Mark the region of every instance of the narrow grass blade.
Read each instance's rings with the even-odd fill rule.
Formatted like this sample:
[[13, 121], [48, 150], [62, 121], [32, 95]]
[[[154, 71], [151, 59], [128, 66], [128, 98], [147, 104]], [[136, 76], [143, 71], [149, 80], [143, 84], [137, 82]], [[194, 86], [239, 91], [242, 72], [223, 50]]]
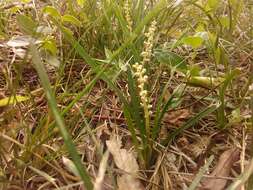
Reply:
[[29, 168], [30, 169], [34, 172], [43, 177], [49, 182], [53, 184], [56, 188], [57, 189], [59, 189], [58, 185], [56, 184], [55, 179], [43, 171], [39, 170], [38, 169], [31, 166], [28, 166]]
[[[159, 100], [158, 105], [156, 110], [155, 121], [154, 126], [152, 130], [152, 139], [154, 139], [158, 136], [161, 124], [163, 118], [165, 113], [167, 112], [170, 106], [172, 106], [172, 104], [178, 103], [180, 101], [185, 89], [185, 87], [183, 86], [178, 86], [174, 91], [173, 93], [163, 107], [162, 106], [162, 99]], [[164, 97], [166, 89], [164, 89], [163, 93], [161, 97]], [[164, 88], [169, 88], [168, 87], [169, 83], [167, 83]]]
[[168, 137], [166, 140], [164, 140], [162, 144], [165, 145], [167, 145], [171, 143], [174, 138], [185, 130], [189, 128], [199, 121], [202, 118], [208, 115], [216, 110], [217, 110], [218, 106], [217, 105], [213, 105], [205, 109], [199, 113], [194, 117], [187, 121], [184, 125], [177, 129], [170, 135]]
[[220, 88], [219, 93], [219, 97], [221, 105], [220, 106], [217, 111], [217, 119], [219, 123], [219, 127], [223, 129], [225, 128], [226, 124], [225, 110], [226, 106], [225, 101], [225, 93], [227, 88], [230, 83], [239, 72], [239, 71], [240, 70], [236, 69], [227, 74], [227, 75], [223, 84]]
[[80, 176], [84, 183], [86, 188], [89, 190], [92, 190], [93, 186], [89, 175], [88, 174], [81, 161], [77, 151], [73, 142], [70, 135], [67, 130], [65, 124], [61, 115], [57, 107], [56, 99], [55, 98], [50, 87], [50, 83], [49, 79], [38, 52], [35, 46], [31, 44], [31, 48], [32, 59], [34, 66], [37, 71], [42, 85], [45, 91], [48, 101], [50, 107], [53, 115], [54, 115], [57, 126], [58, 126], [63, 138], [68, 151], [73, 160], [74, 163], [78, 171]]
[[[236, 190], [250, 178], [250, 176], [253, 172], [253, 157], [250, 161], [249, 165], [247, 166], [247, 170], [238, 177], [226, 190]], [[247, 190], [251, 190], [251, 188], [247, 188]]]
[[213, 154], [212, 156], [208, 158], [207, 163], [201, 168], [196, 176], [188, 189], [189, 190], [195, 190], [198, 186], [203, 176], [210, 166], [214, 158]]

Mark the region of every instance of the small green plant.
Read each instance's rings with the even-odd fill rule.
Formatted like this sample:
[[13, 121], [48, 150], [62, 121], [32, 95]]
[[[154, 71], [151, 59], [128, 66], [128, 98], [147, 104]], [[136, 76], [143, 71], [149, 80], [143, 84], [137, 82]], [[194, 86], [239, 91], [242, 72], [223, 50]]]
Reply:
[[[153, 151], [153, 142], [158, 140], [163, 118], [168, 109], [179, 105], [184, 92], [184, 85], [178, 87], [173, 93], [166, 103], [163, 102], [166, 90], [170, 84], [169, 81], [163, 88], [161, 97], [160, 97], [157, 105], [155, 105], [153, 111], [149, 95], [150, 83], [151, 81], [147, 75], [147, 73], [151, 72], [154, 65], [153, 60], [153, 47], [157, 39], [156, 30], [157, 21], [152, 21], [156, 17], [161, 17], [164, 12], [160, 13], [160, 11], [164, 11], [165, 1], [160, 1], [148, 11], [142, 20], [137, 19], [132, 21], [133, 16], [130, 15], [128, 2], [126, 2], [124, 9], [120, 8], [115, 2], [111, 2], [111, 4], [103, 4], [100, 6], [110, 6], [114, 12], [119, 23], [122, 23], [120, 26], [126, 35], [123, 39], [126, 39], [122, 45], [110, 55], [109, 60], [105, 61], [109, 66], [120, 56], [124, 56], [127, 46], [131, 49], [128, 53], [131, 60], [127, 70], [127, 78], [130, 97], [130, 101], [127, 100], [127, 96], [121, 92], [121, 90], [110, 79], [115, 70], [114, 65], [111, 71], [106, 71], [101, 77], [108, 85], [119, 97], [121, 101], [126, 122], [134, 143], [136, 150], [139, 154], [139, 159], [143, 166], [147, 167], [151, 166], [156, 154]], [[93, 69], [101, 67], [98, 62], [89, 55], [87, 51], [60, 22], [53, 18], [51, 19], [60, 29], [76, 51]], [[211, 107], [198, 114], [184, 126], [182, 126], [181, 130], [174, 133], [164, 141], [164, 145], [168, 144], [173, 138], [186, 128], [188, 128], [195, 123], [199, 119], [212, 112], [218, 107], [212, 105]], [[143, 35], [142, 32], [143, 28], [151, 22], [144, 39], [139, 42]], [[142, 15], [142, 9], [138, 7], [136, 15]], [[172, 64], [176, 67], [182, 63], [174, 60]], [[139, 48], [143, 50], [141, 52], [137, 50]], [[139, 6], [144, 6], [141, 2]], [[169, 9], [174, 9], [174, 7], [169, 7]], [[141, 142], [138, 140], [140, 135]]]

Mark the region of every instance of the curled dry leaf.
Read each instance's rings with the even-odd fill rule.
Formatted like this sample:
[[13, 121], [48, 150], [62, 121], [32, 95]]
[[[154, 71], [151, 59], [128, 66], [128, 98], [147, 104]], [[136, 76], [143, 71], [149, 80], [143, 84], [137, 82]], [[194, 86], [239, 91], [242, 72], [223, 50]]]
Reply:
[[182, 110], [171, 111], [171, 112], [165, 114], [164, 122], [165, 121], [167, 123], [173, 124], [174, 125], [178, 125], [182, 124], [182, 120], [183, 122], [184, 120], [189, 118], [190, 114], [190, 110], [186, 109], [182, 109]]
[[138, 179], [136, 177], [138, 173], [139, 167], [137, 162], [133, 154], [125, 149], [120, 148], [122, 145], [121, 140], [113, 136], [110, 140], [106, 141], [107, 146], [109, 151], [113, 156], [114, 161], [117, 167], [127, 173], [122, 175], [117, 179], [117, 181], [119, 190], [132, 190], [136, 189], [140, 190], [144, 189], [142, 185]]
[[[230, 172], [233, 165], [239, 158], [239, 151], [237, 148], [233, 148], [226, 151], [221, 155], [217, 164], [215, 168], [211, 174], [210, 175], [210, 176], [225, 177], [229, 177]], [[207, 178], [209, 179], [205, 179], [202, 183], [202, 187], [197, 190], [222, 190], [225, 188], [228, 181], [227, 179], [215, 178]]]

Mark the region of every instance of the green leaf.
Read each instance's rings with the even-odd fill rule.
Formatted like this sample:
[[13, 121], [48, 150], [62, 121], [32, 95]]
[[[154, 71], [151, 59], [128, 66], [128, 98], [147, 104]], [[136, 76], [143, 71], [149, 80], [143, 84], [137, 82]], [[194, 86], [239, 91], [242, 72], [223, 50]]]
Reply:
[[197, 65], [191, 65], [189, 68], [190, 77], [191, 76], [199, 76], [200, 74], [201, 68]]
[[161, 128], [161, 123], [164, 116], [168, 109], [172, 109], [176, 107], [181, 103], [182, 99], [185, 89], [185, 85], [183, 85], [183, 84], [176, 87], [171, 95], [167, 101], [164, 104], [162, 100], [165, 95], [166, 90], [170, 84], [169, 81], [165, 86], [162, 95], [159, 97], [161, 97], [158, 102], [156, 110], [154, 126], [152, 130], [152, 139], [156, 139], [158, 136], [159, 132]]
[[20, 11], [21, 8], [17, 6], [15, 6], [10, 9], [10, 13], [13, 14], [18, 13], [16, 12]]
[[22, 32], [24, 32], [26, 34], [33, 35], [35, 32], [37, 24], [29, 17], [24, 15], [17, 15], [17, 21], [20, 28]]
[[9, 105], [13, 105], [20, 102], [26, 101], [30, 98], [29, 97], [23, 96], [16, 95], [18, 96], [13, 96], [4, 98], [0, 100], [0, 107], [8, 106]]
[[57, 51], [57, 48], [55, 40], [51, 38], [52, 39], [45, 39], [43, 42], [43, 43], [42, 47], [47, 50], [53, 55], [56, 55]]
[[211, 9], [217, 8], [219, 1], [220, 0], [208, 0], [207, 3], [208, 7], [213, 8]]
[[47, 6], [43, 9], [43, 13], [47, 15], [49, 15], [54, 18], [56, 19], [60, 19], [61, 17], [61, 15], [57, 9], [52, 6]]
[[229, 18], [227, 17], [222, 17], [218, 20], [220, 20], [220, 22], [224, 28], [229, 28], [230, 22]]
[[211, 164], [214, 159], [214, 156], [213, 155], [209, 157], [205, 165], [202, 167], [200, 169], [196, 176], [187, 190], [193, 190], [197, 189], [200, 183], [200, 182], [204, 175], [208, 170]]
[[156, 49], [155, 52], [155, 57], [159, 62], [163, 64], [167, 64], [171, 67], [172, 67], [181, 72], [186, 73], [188, 69], [185, 59], [175, 53], [168, 51], [169, 50]]
[[71, 157], [73, 162], [75, 165], [79, 175], [84, 183], [85, 186], [87, 190], [91, 190], [93, 189], [93, 185], [90, 176], [80, 159], [79, 155], [77, 151], [74, 143], [62, 117], [58, 108], [57, 104], [56, 99], [51, 88], [51, 85], [45, 68], [38, 51], [34, 45], [31, 46], [32, 61], [37, 72], [39, 76], [41, 83], [46, 95], [49, 105], [50, 108], [55, 119], [57, 125], [60, 131], [64, 141], [64, 145], [65, 145]]
[[85, 0], [76, 0], [77, 4], [82, 7], [84, 6]]
[[63, 28], [61, 28], [63, 32], [67, 35], [69, 36], [67, 37], [73, 38], [73, 34], [74, 35], [72, 31], [68, 28], [63, 26], [60, 26]]
[[75, 17], [71, 15], [67, 14], [63, 16], [62, 17], [62, 22], [65, 23], [71, 23], [72, 24], [80, 27], [81, 25], [81, 21], [80, 21]]
[[27, 3], [31, 2], [31, 0], [21, 0], [22, 3]]
[[189, 37], [184, 37], [182, 40], [183, 43], [192, 47], [193, 48], [197, 48], [201, 46], [204, 40], [200, 37], [198, 36], [187, 36]]

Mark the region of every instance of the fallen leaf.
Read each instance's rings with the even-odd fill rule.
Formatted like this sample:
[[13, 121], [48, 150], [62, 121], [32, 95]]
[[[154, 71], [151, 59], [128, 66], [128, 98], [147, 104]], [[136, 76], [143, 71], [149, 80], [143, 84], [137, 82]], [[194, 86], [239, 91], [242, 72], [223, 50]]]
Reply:
[[108, 149], [113, 156], [114, 160], [115, 163], [117, 167], [128, 173], [135, 174], [138, 172], [139, 168], [138, 164], [135, 158], [131, 152], [129, 152], [125, 149], [121, 149], [122, 143], [121, 145], [121, 140], [118, 138], [114, 137], [112, 138], [106, 142]]
[[127, 174], [123, 174], [123, 175], [117, 178], [118, 190], [144, 190], [143, 186], [142, 185], [138, 179], [133, 177], [133, 176]]
[[18, 37], [14, 37], [6, 43], [7, 45], [7, 46], [15, 48], [20, 47], [26, 47], [30, 45], [30, 43], [34, 43], [37, 44], [42, 42], [39, 40], [37, 40], [29, 36], [16, 36]]
[[121, 140], [115, 136], [112, 136], [110, 140], [106, 141], [107, 146], [109, 151], [113, 156], [114, 161], [117, 167], [127, 173], [122, 175], [117, 179], [118, 189], [121, 190], [128, 190], [137, 189], [141, 190], [144, 189], [141, 183], [136, 177], [138, 175], [139, 167], [137, 162], [134, 156], [131, 152], [121, 148], [122, 144]]
[[[213, 171], [210, 175], [211, 176], [216, 177], [214, 176], [221, 177], [229, 177], [230, 172], [233, 165], [239, 158], [239, 151], [237, 148], [233, 148], [226, 151], [221, 155], [216, 166]], [[206, 178], [202, 183], [202, 187], [201, 187], [197, 190], [222, 190], [225, 188], [228, 181], [229, 180], [217, 178]]]
[[165, 122], [167, 122], [175, 125], [179, 125], [181, 124], [183, 120], [187, 119], [190, 115], [190, 111], [187, 109], [180, 109], [182, 110], [170, 111], [170, 112], [165, 114], [165, 119], [164, 117]]

